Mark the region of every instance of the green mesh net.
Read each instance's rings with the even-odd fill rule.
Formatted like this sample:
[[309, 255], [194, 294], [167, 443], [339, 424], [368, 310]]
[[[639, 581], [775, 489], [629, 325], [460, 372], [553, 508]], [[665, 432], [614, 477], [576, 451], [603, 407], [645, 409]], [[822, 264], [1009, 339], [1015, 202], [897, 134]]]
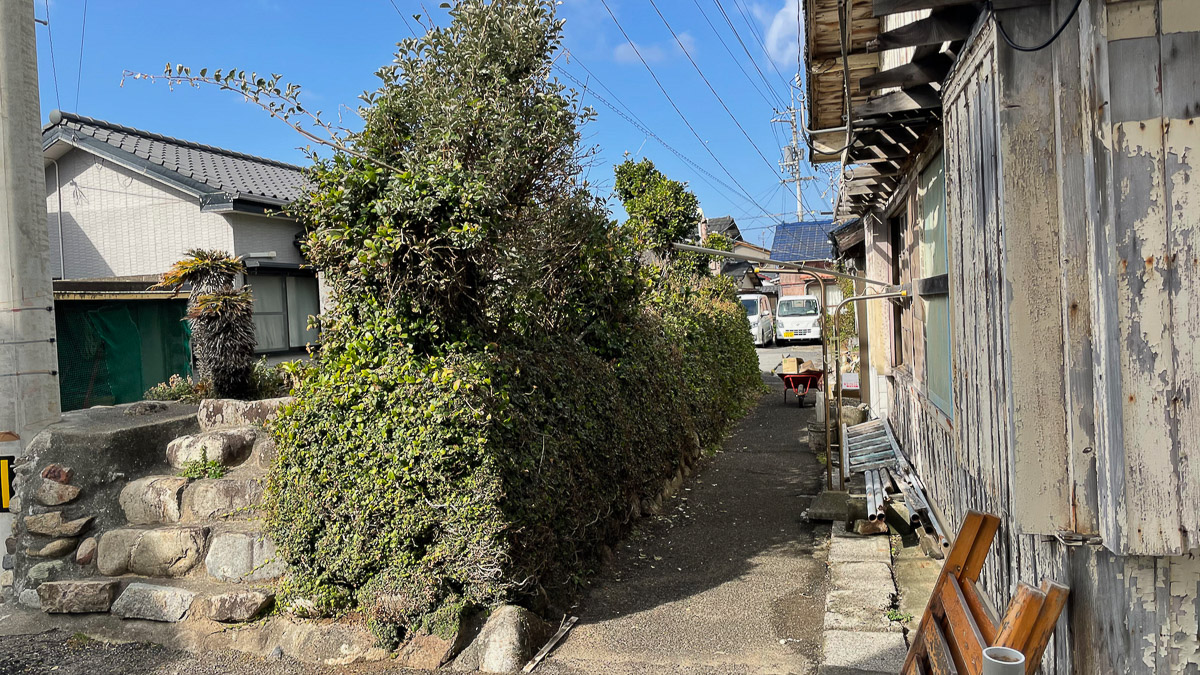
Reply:
[[187, 302], [170, 300], [133, 300], [129, 301], [56, 301], [60, 390], [63, 410], [69, 410], [137, 401], [150, 386], [166, 381], [173, 374], [190, 375], [190, 349], [187, 323], [183, 321]]

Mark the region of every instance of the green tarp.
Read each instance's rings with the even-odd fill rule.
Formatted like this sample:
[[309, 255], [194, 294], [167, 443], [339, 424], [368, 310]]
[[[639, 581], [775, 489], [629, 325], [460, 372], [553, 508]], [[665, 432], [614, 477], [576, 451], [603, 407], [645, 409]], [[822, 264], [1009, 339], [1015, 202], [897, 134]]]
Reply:
[[187, 323], [183, 321], [187, 304], [182, 300], [131, 300], [127, 301], [56, 301], [60, 386], [63, 410], [73, 410], [98, 405], [109, 405], [140, 400], [146, 390], [175, 374], [190, 375], [190, 354]]

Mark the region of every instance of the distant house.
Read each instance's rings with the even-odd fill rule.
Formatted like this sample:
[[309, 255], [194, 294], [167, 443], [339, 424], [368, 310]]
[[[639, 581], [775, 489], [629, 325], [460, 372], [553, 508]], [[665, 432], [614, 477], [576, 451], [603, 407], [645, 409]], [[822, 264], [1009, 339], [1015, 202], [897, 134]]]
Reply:
[[[834, 259], [830, 233], [836, 226], [833, 220], [815, 220], [778, 224], [775, 229], [770, 258], [777, 261], [799, 263], [818, 268], [830, 268]], [[810, 295], [821, 296], [820, 285], [808, 274], [782, 272], [779, 276], [780, 295]], [[821, 275], [827, 287], [828, 306], [833, 307], [842, 300], [843, 295], [833, 276]]]
[[306, 327], [309, 316], [320, 312], [316, 273], [306, 268], [297, 244], [301, 226], [277, 212], [301, 194], [306, 184], [301, 167], [54, 110], [43, 133], [48, 220], [58, 322], [63, 405], [67, 409], [134, 400], [151, 385], [188, 370], [190, 361], [182, 298], [149, 289], [166, 269], [192, 248], [220, 249], [244, 257], [249, 271], [243, 281], [253, 287], [258, 352], [275, 358], [299, 353], [316, 335]]

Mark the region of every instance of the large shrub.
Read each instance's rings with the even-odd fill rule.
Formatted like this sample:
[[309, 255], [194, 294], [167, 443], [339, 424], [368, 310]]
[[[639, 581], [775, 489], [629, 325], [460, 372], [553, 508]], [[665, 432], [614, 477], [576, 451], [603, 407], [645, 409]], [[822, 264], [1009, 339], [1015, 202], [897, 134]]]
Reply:
[[[352, 589], [383, 637], [398, 638], [405, 630], [430, 629], [465, 608], [515, 600], [537, 607], [566, 598], [586, 573], [598, 546], [618, 536], [636, 501], [655, 497], [683, 459], [716, 441], [742, 411], [759, 378], [742, 311], [727, 280], [703, 277], [672, 263], [666, 245], [683, 228], [677, 218], [649, 225], [639, 219], [618, 227], [580, 179], [579, 124], [590, 115], [548, 74], [562, 28], [547, 0], [463, 0], [452, 7], [450, 26], [402, 43], [395, 65], [381, 70], [382, 88], [366, 97], [364, 130], [343, 140], [351, 151], [315, 163], [312, 194], [293, 211], [310, 229], [304, 249], [332, 289], [332, 307], [320, 318], [322, 346], [297, 389], [297, 401], [275, 424], [279, 455], [268, 484], [270, 532], [307, 593], [330, 586]], [[638, 260], [646, 247], [663, 253], [664, 267], [647, 270]], [[695, 202], [689, 192], [672, 188], [662, 194]]]

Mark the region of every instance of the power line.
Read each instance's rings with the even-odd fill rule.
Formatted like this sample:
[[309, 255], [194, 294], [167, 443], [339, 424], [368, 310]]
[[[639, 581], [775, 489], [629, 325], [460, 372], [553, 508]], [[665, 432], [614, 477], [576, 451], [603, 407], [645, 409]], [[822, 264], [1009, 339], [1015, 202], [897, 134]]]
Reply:
[[[672, 36], [683, 51], [688, 60], [725, 111], [756, 152], [773, 173], [778, 174], [773, 164], [762, 152], [729, 108], [704, 74], [701, 69], [684, 46], [682, 42], [653, 0], [649, 0], [650, 4], [663, 22]], [[797, 192], [797, 199], [802, 201], [802, 196]]]
[[[789, 88], [792, 86], [788, 78], [786, 78], [778, 68], [770, 54], [763, 40], [758, 34], [752, 21], [743, 9], [738, 0], [733, 0], [735, 6], [738, 10], [746, 24], [750, 29], [752, 37], [756, 40], [764, 55], [766, 55], [768, 61], [779, 77], [784, 86]], [[720, 8], [720, 0], [714, 0], [717, 4]]]
[[[745, 197], [739, 194], [737, 190], [722, 181], [693, 160], [684, 155], [665, 141], [637, 119], [630, 109], [626, 112], [619, 109], [592, 89], [591, 95], [648, 137], [653, 139], [700, 174], [700, 178], [710, 185], [714, 189], [733, 200], [747, 201]], [[581, 81], [561, 66], [555, 65], [559, 72], [579, 86], [585, 86]], [[611, 94], [611, 90], [598, 79], [593, 77], [600, 85]], [[724, 186], [724, 191], [717, 185]], [[576, 62], [582, 65], [576, 57]]]
[[392, 6], [396, 12], [404, 22], [406, 26], [413, 35], [416, 35], [417, 33], [409, 20], [395, 3], [395, 0], [389, 0], [389, 2]]
[[746, 45], [737, 29], [734, 25], [723, 7], [718, 0], [713, 0], [715, 5], [722, 15], [722, 16], [753, 66], [768, 89], [773, 88], [769, 80], [759, 67], [757, 61]]
[[667, 92], [659, 79], [618, 20], [605, 0], [600, 1], [639, 59], [643, 64], [660, 90], [681, 119], [704, 148], [722, 170], [759, 210], [765, 213], [769, 211], [754, 200], [749, 193], [734, 177], [698, 133]]
[[50, 15], [49, 12], [49, 0], [45, 0], [46, 22], [51, 59], [53, 80], [55, 85], [56, 107], [61, 110], [61, 101], [58, 82], [56, 65], [54, 53], [55, 53], [53, 41]]
[[773, 107], [777, 105], [782, 106], [784, 102], [772, 88], [768, 85], [767, 90], [776, 96], [776, 100], [773, 102], [767, 97], [734, 54], [701, 5], [698, 0], [692, 0], [699, 11], [731, 58], [745, 76], [752, 86], [763, 98], [767, 103]]
[[75, 110], [79, 110], [79, 97], [84, 50], [86, 31], [86, 24], [88, 1], [84, 0], [81, 31], [81, 39], [79, 53], [79, 58], [77, 70], [77, 79], [75, 97]]

